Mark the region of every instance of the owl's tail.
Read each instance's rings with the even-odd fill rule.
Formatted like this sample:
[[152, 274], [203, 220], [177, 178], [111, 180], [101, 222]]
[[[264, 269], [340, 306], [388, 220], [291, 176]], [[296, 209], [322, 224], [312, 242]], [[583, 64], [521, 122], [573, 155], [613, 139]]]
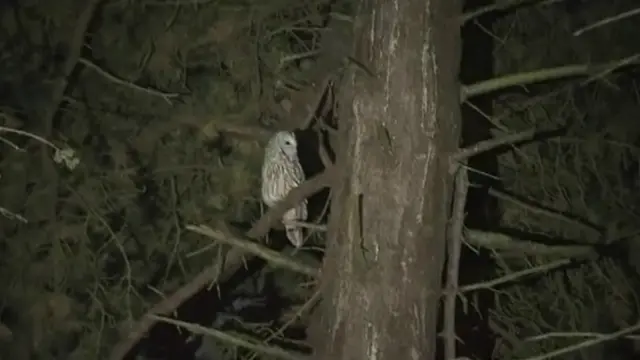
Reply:
[[288, 239], [292, 244], [294, 246], [299, 249], [303, 244], [303, 240], [304, 242], [303, 236], [302, 229], [298, 227], [294, 226], [285, 226], [286, 235]]

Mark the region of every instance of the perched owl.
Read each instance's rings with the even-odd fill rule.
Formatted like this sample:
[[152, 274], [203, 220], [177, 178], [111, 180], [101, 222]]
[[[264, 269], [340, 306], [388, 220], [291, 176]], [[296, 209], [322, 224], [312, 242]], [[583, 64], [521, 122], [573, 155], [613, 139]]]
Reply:
[[[303, 182], [305, 177], [297, 155], [297, 144], [295, 136], [293, 132], [285, 131], [281, 131], [274, 134], [267, 144], [262, 169], [262, 185], [261, 192], [262, 198], [268, 207], [272, 207], [292, 190]], [[293, 208], [288, 210], [283, 217], [283, 221], [305, 221], [307, 217], [307, 201], [305, 200]], [[286, 234], [288, 239], [294, 246], [299, 248], [303, 243], [303, 236], [301, 228], [291, 225], [285, 224]]]

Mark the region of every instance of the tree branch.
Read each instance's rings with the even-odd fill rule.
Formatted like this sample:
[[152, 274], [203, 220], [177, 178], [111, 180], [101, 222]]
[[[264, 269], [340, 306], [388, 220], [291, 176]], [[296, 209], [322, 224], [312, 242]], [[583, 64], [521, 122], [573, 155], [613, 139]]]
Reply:
[[512, 74], [479, 82], [474, 84], [462, 86], [460, 98], [461, 103], [472, 97], [515, 86], [520, 86], [547, 81], [560, 79], [569, 77], [602, 74], [606, 74], [625, 66], [639, 63], [640, 56], [637, 54], [632, 56], [619, 60], [599, 65], [591, 65], [587, 64], [575, 65], [569, 65], [560, 67], [544, 69], [529, 72]]
[[573, 259], [563, 259], [557, 261], [515, 272], [487, 281], [472, 284], [463, 286], [457, 290], [461, 293], [471, 292], [484, 289], [488, 289], [510, 282], [517, 280], [523, 277], [538, 273], [546, 272], [553, 269], [570, 264]]
[[147, 315], [155, 321], [160, 321], [177, 326], [181, 327], [195, 334], [210, 336], [227, 343], [267, 355], [287, 360], [300, 360], [306, 356], [303, 354], [290, 352], [275, 346], [266, 345], [255, 339], [250, 339], [232, 335], [225, 333], [225, 332], [195, 324], [156, 315]]
[[525, 200], [516, 196], [494, 188], [489, 188], [488, 194], [498, 199], [508, 201], [534, 213], [550, 217], [551, 218], [564, 221], [580, 227], [584, 229], [592, 232], [600, 236], [604, 232], [601, 228], [585, 219], [578, 218], [577, 216], [561, 212], [557, 210], [538, 204], [533, 203], [530, 199]]
[[187, 225], [185, 228], [190, 231], [209, 237], [215, 240], [238, 248], [253, 255], [261, 258], [267, 261], [271, 264], [279, 267], [288, 269], [295, 272], [315, 277], [319, 276], [318, 269], [319, 263], [315, 266], [311, 266], [300, 262], [291, 257], [287, 256], [247, 239], [243, 239], [239, 236], [233, 234], [227, 230], [213, 229], [205, 225]]
[[634, 325], [620, 330], [616, 332], [600, 336], [592, 339], [586, 340], [576, 344], [572, 345], [544, 354], [524, 359], [526, 360], [544, 360], [556, 357], [575, 351], [600, 344], [601, 343], [623, 337], [630, 333], [640, 330], [640, 323]]
[[544, 2], [545, 5], [551, 3], [559, 2], [564, 0], [546, 0], [548, 1], [540, 0], [513, 0], [509, 1], [497, 1], [496, 3], [478, 8], [478, 9], [465, 13], [461, 17], [461, 24], [464, 25], [468, 21], [486, 14], [491, 12], [502, 11], [508, 10], [508, 9], [534, 2]]
[[337, 173], [334, 166], [326, 169], [320, 174], [304, 182], [299, 186], [290, 191], [288, 195], [265, 213], [253, 226], [245, 235], [250, 238], [257, 239], [267, 234], [270, 228], [275, 224], [281, 221], [283, 216], [286, 211], [292, 208], [306, 198], [321, 190], [322, 188], [330, 186], [333, 178]]
[[608, 17], [589, 25], [574, 31], [573, 36], [579, 36], [586, 32], [597, 28], [603, 26], [625, 19], [632, 16], [640, 15], [640, 8], [636, 8], [622, 13], [617, 15]]
[[546, 255], [551, 255], [575, 258], [596, 255], [597, 252], [593, 245], [548, 245], [513, 237], [503, 233], [482, 231], [478, 230], [467, 230], [465, 233], [465, 239], [468, 243], [479, 246], [498, 251], [505, 251], [506, 250], [515, 252], [521, 256], [535, 255], [539, 256]]
[[166, 101], [167, 103], [171, 104], [170, 99], [180, 96], [178, 93], [168, 93], [157, 90], [152, 88], [144, 87], [120, 78], [116, 76], [105, 70], [96, 64], [85, 58], [81, 58], [77, 61], [83, 64], [84, 66], [93, 70], [108, 80], [116, 84], [141, 92], [151, 95], [160, 97]]
[[535, 128], [521, 132], [512, 134], [499, 138], [495, 138], [478, 142], [466, 148], [460, 150], [452, 156], [452, 161], [457, 162], [466, 159], [484, 152], [486, 152], [503, 145], [515, 143], [533, 138], [536, 133]]
[[462, 167], [458, 167], [455, 183], [454, 202], [450, 230], [449, 228], [448, 245], [447, 276], [446, 288], [448, 292], [446, 295], [444, 307], [444, 327], [443, 331], [445, 339], [445, 359], [456, 359], [456, 306], [457, 294], [454, 290], [458, 288], [459, 266], [461, 249], [461, 245], [463, 241], [463, 233], [465, 213], [465, 209], [468, 187], [468, 176], [466, 168]]

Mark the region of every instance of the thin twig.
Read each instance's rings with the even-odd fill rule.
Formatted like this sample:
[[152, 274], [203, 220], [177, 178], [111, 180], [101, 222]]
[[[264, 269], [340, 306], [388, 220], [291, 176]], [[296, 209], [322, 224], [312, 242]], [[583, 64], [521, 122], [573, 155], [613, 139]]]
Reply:
[[541, 355], [528, 358], [523, 360], [545, 360], [589, 347], [597, 345], [606, 341], [614, 340], [625, 336], [630, 333], [640, 330], [640, 322], [638, 324], [628, 327], [613, 333], [608, 334], [592, 339], [586, 340], [576, 344]]
[[155, 321], [160, 321], [184, 328], [195, 334], [210, 336], [227, 343], [267, 355], [287, 360], [298, 360], [304, 357], [304, 354], [290, 352], [278, 347], [266, 345], [264, 345], [257, 340], [244, 338], [231, 335], [225, 332], [195, 324], [156, 315], [147, 315]]
[[2, 215], [7, 218], [12, 220], [16, 220], [26, 224], [27, 222], [28, 224], [28, 220], [22, 216], [7, 209], [3, 207], [0, 207], [0, 215]]
[[516, 272], [511, 273], [495, 279], [483, 282], [463, 286], [459, 288], [459, 292], [462, 293], [470, 292], [484, 289], [488, 289], [510, 282], [517, 280], [523, 277], [538, 273], [545, 272], [571, 263], [572, 259], [563, 259], [557, 261]]
[[452, 161], [457, 162], [471, 157], [504, 145], [516, 143], [533, 138], [536, 133], [536, 129], [532, 129], [508, 135], [503, 137], [486, 140], [478, 142], [466, 148], [460, 150], [452, 156]]
[[[552, 338], [574, 338], [578, 337], [583, 338], [600, 338], [608, 336], [609, 334], [598, 333], [594, 332], [550, 332], [536, 336], [529, 337], [523, 340], [526, 341], [539, 341]], [[640, 335], [627, 335], [619, 337], [632, 340], [640, 340]]]
[[601, 79], [615, 71], [620, 68], [637, 63], [640, 58], [640, 54], [635, 54], [635, 55], [628, 57], [612, 63], [608, 66], [601, 69], [581, 82], [580, 86], [585, 86], [595, 80]]
[[463, 167], [458, 167], [455, 183], [454, 201], [450, 232], [448, 239], [447, 280], [446, 289], [450, 290], [446, 296], [444, 306], [444, 327], [443, 331], [445, 339], [445, 360], [451, 360], [456, 358], [456, 335], [455, 331], [456, 317], [456, 306], [457, 294], [454, 290], [458, 287], [459, 267], [460, 257], [463, 234], [465, 211], [465, 206], [468, 188], [468, 179], [467, 170]]
[[[472, 19], [476, 18], [491, 12], [504, 11], [514, 7], [523, 5], [527, 3], [534, 2], [543, 2], [540, 0], [514, 0], [506, 2], [498, 1], [493, 4], [481, 7], [475, 10], [465, 13], [461, 17], [461, 23], [463, 24], [467, 22]], [[564, 0], [554, 0], [550, 1], [546, 1], [544, 5], [557, 2]]]
[[[52, 143], [46, 139], [42, 137], [32, 133], [26, 131], [0, 126], [0, 132], [6, 132], [21, 135], [35, 140], [41, 143], [46, 145], [55, 150], [61, 150]], [[9, 116], [3, 113], [0, 113], [0, 117], [7, 117]]]
[[605, 18], [587, 26], [581, 28], [577, 30], [572, 34], [575, 36], [579, 36], [586, 32], [597, 28], [606, 25], [622, 20], [626, 18], [631, 17], [636, 15], [640, 15], [640, 8], [636, 8], [622, 13], [617, 15]]
[[170, 99], [177, 97], [181, 94], [175, 93], [169, 93], [158, 90], [152, 88], [144, 87], [120, 78], [103, 69], [96, 64], [85, 58], [81, 58], [77, 61], [90, 68], [108, 80], [119, 85], [127, 87], [131, 89], [149, 94], [154, 96], [158, 96], [164, 99], [167, 103], [171, 104]]
[[508, 201], [532, 212], [576, 225], [582, 228], [599, 235], [603, 232], [599, 227], [585, 219], [581, 219], [574, 215], [564, 213], [536, 203], [528, 199], [523, 199], [499, 190], [495, 188], [489, 188], [488, 194], [498, 199]]

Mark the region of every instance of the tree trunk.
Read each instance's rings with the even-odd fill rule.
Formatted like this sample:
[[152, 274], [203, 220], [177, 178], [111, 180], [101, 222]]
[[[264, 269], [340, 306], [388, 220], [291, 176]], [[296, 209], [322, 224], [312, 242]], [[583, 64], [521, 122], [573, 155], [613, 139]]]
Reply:
[[459, 147], [460, 115], [458, 74], [460, 58], [459, 0], [362, 0], [355, 25], [356, 44], [354, 56], [369, 72], [354, 66], [342, 89], [337, 165], [341, 177], [335, 180], [322, 282], [323, 301], [319, 309], [319, 317], [310, 333], [317, 359], [345, 360], [379, 359], [433, 359], [435, 353], [437, 317], [441, 287], [445, 240], [453, 180], [448, 157]]

